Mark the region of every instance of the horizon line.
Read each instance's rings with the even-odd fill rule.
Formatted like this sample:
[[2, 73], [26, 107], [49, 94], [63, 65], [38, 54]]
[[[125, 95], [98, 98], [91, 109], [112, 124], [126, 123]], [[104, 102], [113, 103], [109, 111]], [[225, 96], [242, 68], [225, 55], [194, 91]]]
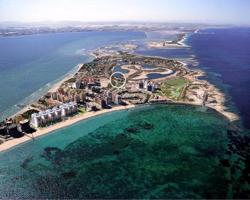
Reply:
[[140, 20], [117, 20], [95, 21], [91, 21], [71, 20], [51, 20], [31, 21], [16, 21], [12, 20], [8, 21], [6, 20], [4, 21], [0, 21], [0, 24], [9, 24], [13, 23], [18, 24], [35, 24], [40, 25], [44, 23], [52, 24], [69, 23], [74, 23], [91, 24], [95, 24], [99, 23], [106, 24], [124, 24], [128, 23], [133, 24], [139, 24], [143, 23], [152, 24], [181, 24], [198, 25], [217, 26], [250, 26], [250, 24], [240, 23], [234, 24], [236, 23], [222, 23], [202, 22], [198, 22], [178, 21], [160, 21]]

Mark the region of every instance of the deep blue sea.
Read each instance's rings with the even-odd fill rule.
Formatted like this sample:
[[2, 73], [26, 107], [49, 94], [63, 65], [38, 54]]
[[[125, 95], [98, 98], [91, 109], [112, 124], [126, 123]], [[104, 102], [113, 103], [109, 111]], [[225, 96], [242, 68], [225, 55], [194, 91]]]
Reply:
[[224, 29], [212, 29], [200, 30], [197, 34], [193, 34], [188, 40], [187, 42], [191, 47], [192, 54], [196, 55], [196, 59], [199, 63], [199, 67], [209, 73], [210, 77], [210, 81], [213, 81], [229, 94], [232, 99], [229, 99], [240, 113], [242, 117], [243, 123], [246, 128], [250, 128], [250, 44], [250, 28], [226, 28]]
[[83, 32], [79, 33], [63, 33], [41, 34], [29, 35], [14, 37], [0, 37], [0, 116], [0, 120], [9, 115], [15, 113], [19, 108], [15, 105], [20, 104], [26, 104], [36, 99], [46, 92], [56, 81], [63, 78], [66, 74], [75, 70], [77, 64], [86, 62], [92, 59], [86, 54], [86, 51], [95, 49], [106, 45], [124, 41], [136, 40], [145, 38], [145, 34], [142, 32]]
[[250, 28], [238, 28], [209, 29], [199, 30], [198, 33], [190, 34], [186, 41], [188, 47], [182, 48], [158, 49], [153, 49], [155, 50], [145, 48], [139, 49], [136, 53], [145, 55], [156, 56], [179, 59], [187, 63], [191, 67], [197, 67], [203, 69], [208, 75], [206, 78], [226, 93], [228, 98], [226, 103], [232, 111], [240, 114], [244, 127], [250, 128], [250, 53]]

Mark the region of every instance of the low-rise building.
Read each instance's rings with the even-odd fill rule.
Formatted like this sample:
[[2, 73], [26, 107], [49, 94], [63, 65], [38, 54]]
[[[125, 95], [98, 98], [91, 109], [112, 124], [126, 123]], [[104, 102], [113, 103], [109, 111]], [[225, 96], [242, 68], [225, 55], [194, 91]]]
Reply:
[[153, 82], [146, 80], [142, 80], [144, 81], [140, 81], [138, 87], [139, 89], [148, 91], [153, 92], [155, 91], [155, 84]]
[[34, 128], [33, 130], [30, 126], [29, 120], [25, 119], [27, 120], [23, 120], [19, 122], [20, 128], [21, 131], [26, 133], [30, 133], [34, 132]]
[[74, 102], [79, 103], [80, 103], [81, 99], [79, 95], [77, 94], [75, 94], [74, 97]]
[[43, 124], [42, 116], [38, 113], [35, 113], [31, 115], [31, 124], [35, 127], [37, 128], [38, 127], [42, 126]]
[[147, 87], [147, 91], [154, 92], [155, 90], [155, 85], [153, 83], [149, 83]]
[[81, 80], [78, 79], [72, 84], [72, 88], [75, 89], [80, 89], [82, 84]]
[[141, 81], [139, 83], [139, 89], [144, 89], [144, 83], [145, 82]]
[[112, 95], [112, 102], [117, 105], [123, 104], [122, 103], [122, 99], [121, 95], [114, 93]]
[[31, 117], [31, 123], [33, 127], [37, 128], [41, 126], [46, 126], [46, 125], [57, 121], [63, 119], [61, 118], [66, 117], [74, 114], [77, 113], [78, 110], [77, 103], [73, 102], [68, 102], [70, 103], [66, 103], [59, 106], [59, 108], [57, 107], [52, 108], [54, 109], [49, 109], [45, 111], [40, 111], [42, 112], [32, 114]]
[[107, 100], [107, 96], [106, 98], [101, 96], [96, 96], [95, 99], [96, 104], [99, 105], [100, 108], [107, 108], [108, 104]]
[[58, 93], [57, 92], [53, 92], [51, 93], [51, 97], [53, 100], [57, 100], [58, 98]]
[[61, 119], [62, 111], [60, 108], [56, 107], [55, 106], [52, 110], [54, 111], [55, 115], [55, 120], [60, 120]]
[[47, 110], [46, 112], [48, 115], [48, 121], [51, 122], [55, 121], [56, 119], [55, 111], [51, 109]]
[[88, 112], [93, 111], [97, 111], [98, 109], [95, 103], [91, 102], [87, 102], [89, 103], [86, 103], [86, 111]]
[[143, 80], [143, 84], [144, 84], [143, 88], [147, 90], [148, 84], [149, 82], [147, 80]]
[[0, 135], [4, 136], [7, 135], [7, 127], [5, 126], [1, 126], [0, 129]]
[[68, 105], [70, 110], [70, 114], [75, 114], [78, 110], [77, 103], [75, 102], [69, 102]]
[[79, 95], [80, 99], [80, 101], [85, 102], [86, 100], [86, 93], [85, 92], [81, 92]]
[[12, 124], [8, 126], [7, 129], [7, 134], [11, 136], [11, 137], [15, 137], [15, 138], [23, 136], [23, 133], [18, 130], [18, 128], [16, 124]]
[[61, 116], [64, 117], [65, 117], [70, 114], [69, 108], [67, 104], [64, 104], [58, 107], [61, 109]]
[[96, 93], [100, 93], [101, 92], [101, 88], [98, 86], [93, 86], [91, 90]]
[[40, 112], [39, 113], [40, 117], [41, 115], [42, 122], [43, 124], [47, 124], [49, 121], [49, 117], [47, 112], [46, 111], [42, 111]]

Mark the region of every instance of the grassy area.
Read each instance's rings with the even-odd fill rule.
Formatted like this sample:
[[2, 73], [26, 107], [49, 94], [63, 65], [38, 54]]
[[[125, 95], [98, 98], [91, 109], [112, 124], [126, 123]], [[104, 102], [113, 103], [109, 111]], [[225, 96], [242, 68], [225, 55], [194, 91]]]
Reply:
[[178, 78], [171, 79], [166, 81], [161, 87], [161, 93], [169, 98], [173, 100], [180, 100], [181, 96], [182, 93], [185, 87], [189, 82], [188, 80], [182, 77], [178, 77]]
[[78, 112], [81, 114], [83, 114], [87, 112], [85, 108], [78, 108]]
[[38, 111], [33, 109], [32, 109], [30, 110], [29, 110], [23, 113], [22, 116], [24, 119], [30, 119], [32, 114], [34, 113], [38, 113]]

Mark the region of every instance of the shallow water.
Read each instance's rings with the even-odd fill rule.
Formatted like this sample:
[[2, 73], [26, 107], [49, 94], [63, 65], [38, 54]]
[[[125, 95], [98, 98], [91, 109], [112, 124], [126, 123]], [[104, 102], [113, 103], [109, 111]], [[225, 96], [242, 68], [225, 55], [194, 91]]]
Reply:
[[[17, 147], [4, 153], [0, 153], [0, 198], [129, 198], [249, 198], [249, 185], [245, 186], [249, 171], [247, 163], [249, 156], [249, 140], [245, 140], [240, 136], [232, 137], [232, 133], [227, 130], [228, 122], [217, 113], [200, 107], [176, 105], [146, 106], [129, 111], [121, 111], [100, 116], [85, 121], [42, 137], [36, 140]], [[193, 55], [194, 49], [177, 50], [166, 52], [148, 52], [153, 55], [159, 55], [173, 57], [177, 54], [182, 58]], [[224, 76], [221, 72], [217, 77]], [[229, 168], [232, 162], [236, 163]], [[236, 152], [239, 156], [232, 154]]]
[[176, 105], [141, 106], [131, 111], [121, 111], [107, 114], [85, 121], [30, 142], [4, 153], [0, 153], [0, 194], [1, 198], [209, 198], [226, 198], [228, 191], [227, 170], [219, 162], [225, 157], [228, 143], [227, 132], [227, 122], [221, 115], [210, 110], [205, 110], [199, 107]]
[[142, 32], [132, 32], [92, 31], [91, 32], [67, 33], [38, 34], [21, 36], [5, 37], [0, 37], [0, 91], [0, 120], [15, 113], [20, 109], [16, 105], [22, 104], [27, 104], [35, 100], [41, 96], [57, 81], [70, 71], [78, 64], [90, 61], [90, 57], [86, 53], [87, 51], [118, 42], [128, 41], [136, 39], [141, 39], [145, 38], [145, 34]]

